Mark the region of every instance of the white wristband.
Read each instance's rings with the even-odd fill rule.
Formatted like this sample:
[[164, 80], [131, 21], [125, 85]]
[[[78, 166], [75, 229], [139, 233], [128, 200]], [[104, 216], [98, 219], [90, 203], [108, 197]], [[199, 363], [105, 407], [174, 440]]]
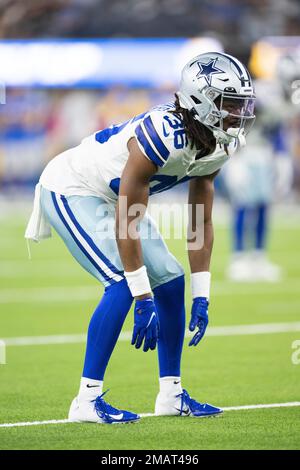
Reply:
[[129, 288], [133, 297], [139, 296], [151, 292], [151, 288], [149, 280], [147, 273], [146, 266], [143, 266], [138, 269], [134, 271], [130, 272], [124, 272], [125, 277]]
[[209, 272], [199, 272], [195, 273], [191, 273], [191, 281], [192, 297], [193, 299], [197, 297], [205, 297], [209, 300], [210, 291], [211, 273]]

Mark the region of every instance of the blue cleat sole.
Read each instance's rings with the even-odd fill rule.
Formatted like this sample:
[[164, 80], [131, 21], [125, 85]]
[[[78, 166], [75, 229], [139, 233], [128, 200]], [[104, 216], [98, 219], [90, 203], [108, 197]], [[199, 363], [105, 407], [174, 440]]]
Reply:
[[189, 416], [189, 417], [196, 418], [202, 418], [213, 417], [217, 417], [223, 414], [223, 410], [220, 410], [218, 411], [205, 414], [196, 415], [191, 413]]

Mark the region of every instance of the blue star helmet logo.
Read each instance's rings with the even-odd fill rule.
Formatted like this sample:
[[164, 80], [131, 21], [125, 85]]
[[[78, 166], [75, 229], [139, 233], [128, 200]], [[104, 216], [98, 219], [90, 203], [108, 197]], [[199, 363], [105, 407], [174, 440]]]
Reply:
[[218, 74], [225, 73], [224, 71], [215, 66], [217, 59], [218, 58], [216, 58], [207, 63], [197, 62], [198, 67], [199, 65], [200, 70], [197, 75], [197, 78], [204, 77], [208, 85], [211, 86], [212, 75]]

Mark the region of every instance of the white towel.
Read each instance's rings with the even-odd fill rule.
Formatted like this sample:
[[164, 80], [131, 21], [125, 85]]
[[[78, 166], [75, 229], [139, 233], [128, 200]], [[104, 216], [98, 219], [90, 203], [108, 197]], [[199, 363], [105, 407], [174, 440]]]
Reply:
[[38, 183], [35, 188], [35, 193], [33, 206], [33, 210], [26, 229], [25, 234], [25, 238], [29, 240], [34, 240], [32, 241], [38, 242], [43, 239], [51, 237], [51, 227], [49, 223], [46, 219], [42, 211], [40, 198], [41, 196], [41, 183]]

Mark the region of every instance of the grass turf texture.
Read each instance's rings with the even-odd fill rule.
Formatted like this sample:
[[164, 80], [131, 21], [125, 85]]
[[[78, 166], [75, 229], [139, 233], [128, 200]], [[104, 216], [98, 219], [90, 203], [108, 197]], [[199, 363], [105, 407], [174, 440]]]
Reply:
[[[67, 424], [12, 428], [0, 428], [0, 449], [9, 449], [247, 449], [295, 449], [300, 447], [300, 408], [283, 408], [225, 412], [222, 417], [198, 420], [189, 418], [144, 418], [139, 424], [124, 426], [107, 426]], [[33, 248], [33, 260], [28, 262], [23, 237], [23, 219], [2, 219], [0, 242], [1, 259], [0, 318], [0, 337], [7, 337], [82, 333], [86, 331], [90, 316], [103, 289], [73, 261], [58, 237]], [[193, 397], [220, 406], [228, 406], [295, 401], [300, 399], [300, 366], [291, 364], [292, 341], [300, 338], [300, 332], [275, 334], [219, 337], [208, 337], [196, 348], [189, 348], [185, 339], [182, 371], [183, 383]], [[7, 364], [0, 366], [0, 423], [56, 419], [65, 419], [70, 402], [77, 392], [84, 351], [84, 344], [7, 347]], [[270, 249], [272, 259], [282, 265], [286, 274], [285, 280], [278, 285], [236, 284], [225, 281], [223, 272], [228, 258], [228, 229], [217, 225], [212, 265], [213, 285], [210, 312], [210, 326], [299, 321], [300, 301], [299, 285], [300, 273], [298, 246], [300, 226], [282, 226], [280, 219], [280, 230], [273, 230]], [[111, 389], [107, 398], [113, 405], [141, 413], [152, 413], [157, 390], [157, 361], [155, 352], [146, 354], [131, 347], [129, 342], [118, 342], [107, 372], [105, 386]], [[183, 241], [173, 240], [168, 245], [188, 270]], [[188, 319], [190, 314], [189, 286], [187, 277], [186, 302]], [[123, 330], [128, 332], [132, 327], [132, 315], [129, 314]], [[89, 288], [82, 296], [78, 294], [83, 286]]]

